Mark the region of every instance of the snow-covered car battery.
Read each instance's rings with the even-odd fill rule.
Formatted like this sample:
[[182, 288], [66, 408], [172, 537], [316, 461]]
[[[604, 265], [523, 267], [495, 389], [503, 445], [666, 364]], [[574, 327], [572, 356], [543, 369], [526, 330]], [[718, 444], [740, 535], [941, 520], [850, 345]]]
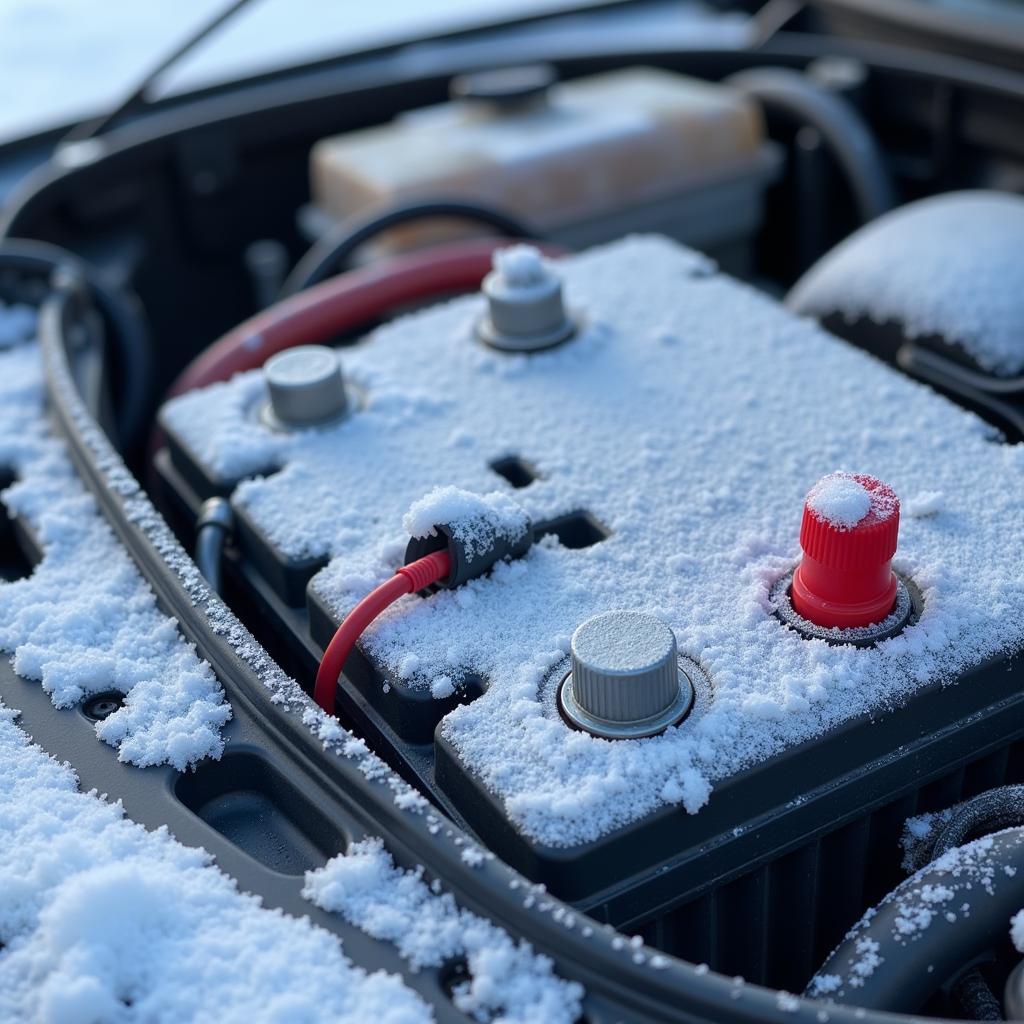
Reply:
[[[274, 649], [311, 685], [318, 660], [347, 611], [402, 564], [408, 541], [472, 511], [531, 522], [533, 546], [462, 586], [406, 596], [373, 623], [339, 683], [337, 709], [388, 759], [476, 833], [487, 847], [553, 892], [671, 952], [719, 970], [798, 989], [861, 912], [900, 879], [898, 836], [904, 819], [999, 783], [1024, 780], [1021, 647], [1024, 642], [1024, 525], [1019, 514], [1024, 448], [1004, 443], [983, 420], [721, 273], [704, 257], [658, 237], [638, 237], [565, 259], [542, 271], [563, 280], [567, 328], [559, 339], [532, 353], [503, 347], [486, 297], [472, 295], [396, 320], [340, 352], [346, 396], [333, 417], [299, 430], [274, 412], [274, 382], [258, 371], [176, 398], [160, 414], [167, 446], [158, 459], [169, 509], [186, 532], [211, 494], [230, 498], [238, 529], [227, 562], [227, 599], [261, 621]], [[806, 630], [786, 611], [805, 495], [817, 480], [837, 469], [871, 474], [891, 484], [903, 508], [894, 568], [908, 599], [904, 617], [883, 635]], [[691, 700], [658, 735], [608, 739], [570, 724], [561, 694], [570, 666], [570, 639], [584, 621], [625, 608], [670, 626]], [[863, 860], [869, 845], [892, 855]], [[495, 273], [542, 272], [507, 265]]]

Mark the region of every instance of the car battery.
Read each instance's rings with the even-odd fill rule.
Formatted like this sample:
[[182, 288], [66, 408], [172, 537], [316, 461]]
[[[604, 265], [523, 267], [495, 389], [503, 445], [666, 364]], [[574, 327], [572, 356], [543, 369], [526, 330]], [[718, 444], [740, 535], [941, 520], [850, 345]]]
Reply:
[[[205, 496], [228, 496], [239, 525], [228, 565], [235, 594], [245, 596], [310, 688], [322, 652], [351, 607], [414, 554], [457, 536], [480, 539], [473, 523], [529, 523], [529, 541], [465, 584], [404, 596], [366, 630], [339, 683], [337, 708], [382, 754], [473, 830], [490, 849], [549, 891], [676, 954], [797, 990], [867, 903], [899, 879], [898, 831], [907, 816], [1024, 774], [1022, 524], [1013, 504], [1024, 478], [1021, 448], [1004, 443], [977, 417], [717, 270], [706, 258], [661, 237], [636, 237], [549, 264], [524, 246], [501, 253], [483, 291], [394, 321], [350, 346], [306, 356], [303, 401], [288, 403], [272, 366], [172, 399], [160, 413], [167, 446], [158, 459], [168, 509], [187, 530]], [[856, 542], [862, 520], [842, 518], [882, 479], [900, 512], [883, 570], [898, 599], [879, 626], [815, 625], [802, 614], [815, 539], [802, 528], [821, 477], [833, 488], [827, 510], [842, 545]], [[641, 681], [632, 711], [615, 694], [622, 678]], [[867, 848], [893, 851], [864, 863]]]
[[[513, 214], [533, 230], [571, 248], [614, 239], [627, 231], [658, 230], [709, 252], [739, 270], [762, 218], [764, 192], [780, 171], [781, 153], [766, 137], [757, 103], [733, 88], [657, 69], [637, 67], [555, 84], [548, 68], [534, 66], [468, 75], [454, 81], [452, 102], [402, 115], [391, 123], [322, 140], [313, 147], [310, 163], [312, 206], [303, 219], [315, 235], [329, 229], [329, 224], [397, 203], [452, 197], [481, 203]], [[434, 219], [390, 230], [380, 244], [390, 251], [421, 246], [467, 231], [464, 223]]]

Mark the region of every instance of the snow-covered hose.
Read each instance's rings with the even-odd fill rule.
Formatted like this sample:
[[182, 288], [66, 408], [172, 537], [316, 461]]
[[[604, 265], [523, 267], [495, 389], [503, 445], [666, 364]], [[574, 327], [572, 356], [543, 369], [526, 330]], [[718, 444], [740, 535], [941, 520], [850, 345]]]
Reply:
[[1008, 785], [986, 791], [962, 804], [938, 834], [931, 856], [932, 860], [961, 845], [972, 836], [979, 836], [1012, 826], [1024, 826], [1024, 785]]
[[[1008, 785], [986, 791], [960, 805], [950, 819], [931, 841], [923, 841], [911, 855], [911, 865], [917, 869], [950, 850], [963, 844], [969, 837], [987, 834], [999, 829], [1014, 826], [1024, 826], [1024, 785]], [[953, 998], [959, 1004], [967, 1019], [995, 1021], [1004, 1019], [999, 1002], [979, 969], [971, 968], [957, 982], [952, 991]]]
[[925, 866], [949, 850], [964, 844], [967, 840], [1013, 826], [1024, 827], [1024, 785], [1007, 785], [988, 790], [954, 807], [946, 821], [929, 835], [916, 842], [910, 850], [904, 866], [909, 870], [915, 871]]
[[807, 996], [870, 1009], [909, 1013], [919, 1010], [934, 990], [1006, 939], [1012, 915], [1024, 905], [1024, 828], [1012, 828], [947, 851], [897, 887], [861, 919], [818, 971], [806, 990]]
[[848, 100], [822, 87], [800, 72], [783, 67], [760, 67], [739, 72], [728, 77], [725, 82], [758, 100], [768, 113], [776, 113], [817, 130], [849, 181], [862, 222], [870, 221], [896, 206], [895, 190], [880, 148], [863, 118]]

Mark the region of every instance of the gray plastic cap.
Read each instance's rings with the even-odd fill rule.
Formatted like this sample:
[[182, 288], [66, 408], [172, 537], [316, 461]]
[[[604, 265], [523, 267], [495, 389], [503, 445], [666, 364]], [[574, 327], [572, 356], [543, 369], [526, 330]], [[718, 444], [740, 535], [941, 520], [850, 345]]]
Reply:
[[609, 738], [625, 738], [653, 735], [681, 718], [688, 711], [693, 699], [692, 684], [680, 667], [676, 641], [672, 630], [657, 617], [636, 611], [613, 611], [590, 618], [575, 631], [571, 643], [572, 668], [559, 693], [562, 710], [574, 724], [597, 735]]
[[293, 348], [275, 355], [266, 362], [263, 369], [269, 395], [268, 419], [273, 425], [288, 428], [300, 428], [320, 425], [342, 417], [348, 409], [348, 401], [339, 358], [335, 350], [326, 346], [308, 345]]
[[575, 325], [568, 315], [564, 304], [561, 279], [536, 248], [526, 245], [518, 245], [495, 252], [495, 269], [483, 280], [482, 289], [488, 304], [487, 312], [479, 324], [479, 335], [488, 345], [505, 351], [526, 352], [552, 347], [568, 339], [575, 331]]

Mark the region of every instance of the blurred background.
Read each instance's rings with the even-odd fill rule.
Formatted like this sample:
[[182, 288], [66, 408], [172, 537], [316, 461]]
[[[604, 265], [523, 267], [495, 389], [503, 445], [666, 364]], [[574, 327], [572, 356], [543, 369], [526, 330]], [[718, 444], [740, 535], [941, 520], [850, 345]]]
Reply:
[[[229, 0], [187, 0], [144, 2], [113, 0], [100, 4], [79, 0], [0, 0], [0, 141], [93, 114], [113, 103], [156, 63], [214, 15], [237, 6]], [[389, 0], [378, 3], [328, 2], [322, 0], [251, 0], [170, 71], [160, 84], [166, 95], [276, 68], [515, 19], [577, 9], [610, 6], [607, 0]], [[725, 14], [697, 1], [673, 4], [698, 32], [719, 33], [746, 20], [742, 13]]]

